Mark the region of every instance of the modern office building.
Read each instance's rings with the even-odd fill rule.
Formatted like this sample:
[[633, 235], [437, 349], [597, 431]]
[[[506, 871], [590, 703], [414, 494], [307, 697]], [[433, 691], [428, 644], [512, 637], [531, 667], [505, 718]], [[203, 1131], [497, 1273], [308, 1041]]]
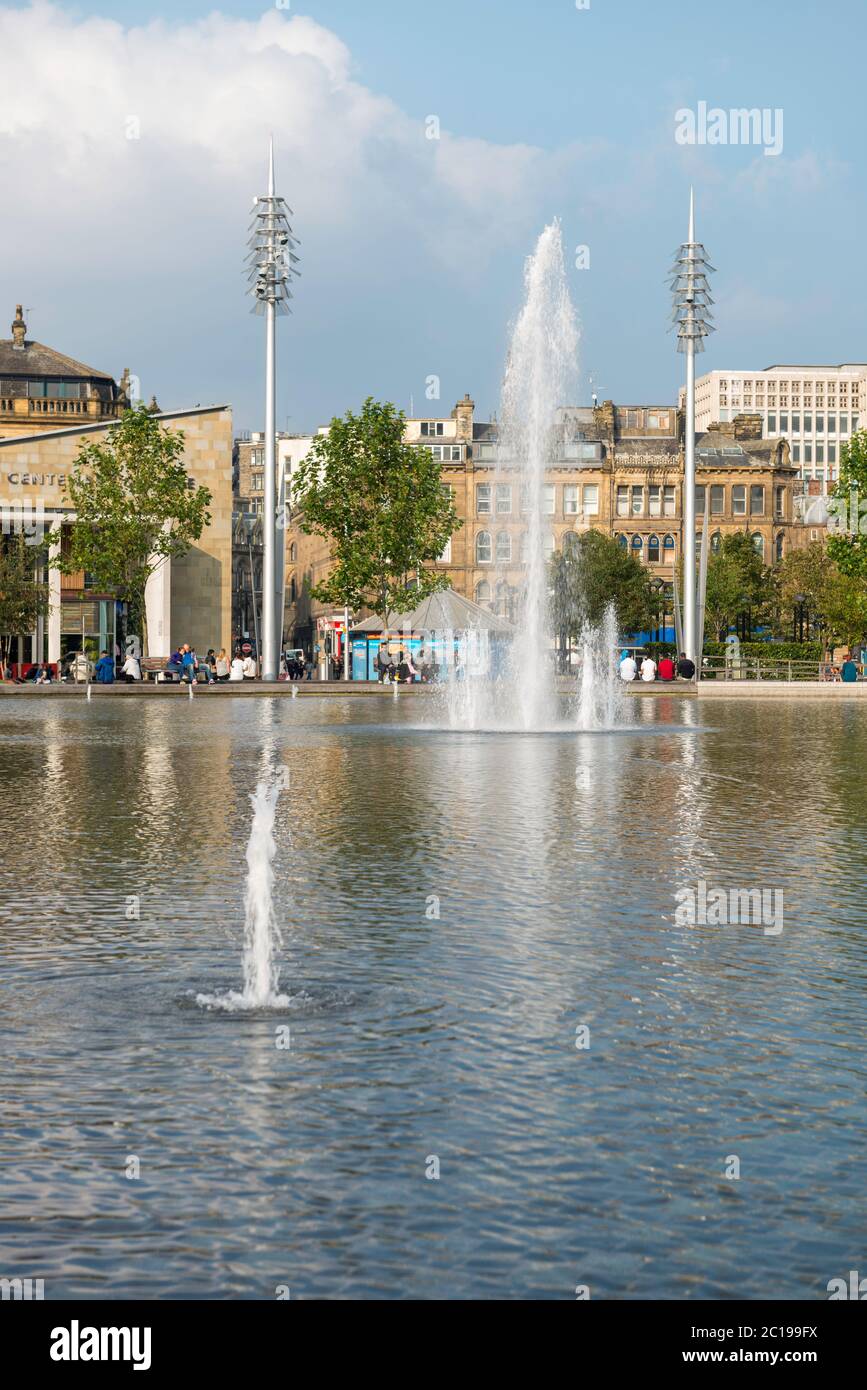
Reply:
[[[804, 486], [804, 495], [826, 494], [837, 480], [842, 445], [858, 427], [867, 403], [867, 363], [833, 365], [774, 365], [762, 370], [711, 371], [696, 380], [696, 431], [707, 430], [712, 422], [731, 422], [738, 414], [747, 413], [761, 418], [763, 438], [784, 437], [789, 441], [792, 461]], [[684, 405], [684, 392], [681, 388], [680, 405]]]

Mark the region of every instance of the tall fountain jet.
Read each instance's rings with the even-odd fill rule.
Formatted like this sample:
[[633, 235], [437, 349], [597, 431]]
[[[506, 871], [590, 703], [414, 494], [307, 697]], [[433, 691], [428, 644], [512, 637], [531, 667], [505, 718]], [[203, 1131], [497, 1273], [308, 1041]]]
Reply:
[[714, 329], [709, 305], [714, 302], [709, 292], [708, 275], [715, 270], [708, 262], [704, 246], [695, 240], [694, 193], [690, 189], [688, 240], [677, 251], [670, 284], [673, 298], [672, 324], [677, 327], [677, 350], [686, 354], [686, 390], [683, 552], [683, 644], [686, 655], [700, 669], [700, 654], [696, 651], [695, 478], [695, 354], [704, 350], [704, 340]]
[[293, 211], [275, 191], [274, 150], [272, 137], [269, 152], [268, 194], [254, 199], [254, 213], [250, 231], [248, 262], [250, 292], [256, 301], [253, 313], [265, 314], [266, 328], [264, 503], [263, 514], [263, 571], [261, 677], [267, 681], [276, 681], [279, 670], [279, 651], [282, 635], [282, 612], [278, 613], [278, 594], [282, 594], [282, 544], [278, 545], [276, 457], [276, 315], [290, 313], [290, 276], [300, 274], [296, 268], [299, 259], [293, 249], [298, 245], [287, 217]]
[[496, 482], [518, 484], [514, 507], [528, 519], [524, 544], [525, 580], [518, 598], [515, 636], [510, 648], [511, 680], [518, 726], [530, 731], [545, 728], [554, 721], [553, 669], [550, 659], [546, 530], [550, 523], [544, 504], [546, 470], [558, 449], [557, 410], [568, 398], [577, 374], [578, 324], [568, 288], [559, 220], [546, 226], [525, 266], [525, 301], [513, 330], [503, 388]]

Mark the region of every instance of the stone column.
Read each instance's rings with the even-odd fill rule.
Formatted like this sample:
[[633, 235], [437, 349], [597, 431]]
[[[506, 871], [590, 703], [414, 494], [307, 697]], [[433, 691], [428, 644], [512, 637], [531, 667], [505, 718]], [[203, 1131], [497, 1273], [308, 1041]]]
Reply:
[[47, 659], [50, 664], [60, 662], [61, 650], [61, 574], [56, 562], [60, 553], [60, 543], [59, 539], [50, 546], [48, 560], [48, 586], [50, 609], [48, 619], [48, 650]]
[[145, 594], [148, 636], [148, 649], [142, 656], [167, 658], [171, 653], [171, 559], [167, 558], [151, 575], [147, 583]]

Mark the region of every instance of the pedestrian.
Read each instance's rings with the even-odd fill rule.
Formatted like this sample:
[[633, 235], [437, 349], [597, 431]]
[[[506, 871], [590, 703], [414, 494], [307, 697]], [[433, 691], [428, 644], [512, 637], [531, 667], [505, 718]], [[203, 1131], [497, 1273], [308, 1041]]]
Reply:
[[696, 670], [695, 665], [692, 660], [688, 658], [684, 652], [681, 652], [677, 665], [677, 675], [682, 679], [690, 681], [694, 679]]
[[255, 680], [257, 675], [256, 663], [252, 655], [247, 655], [243, 660], [243, 676], [244, 680]]
[[230, 674], [230, 664], [225, 649], [220, 649], [219, 655], [217, 656], [215, 664], [215, 671], [216, 679], [220, 684], [228, 681]]
[[858, 667], [850, 652], [841, 666], [840, 676], [843, 683], [853, 683], [858, 681]]
[[194, 652], [188, 644], [184, 644], [181, 650], [182, 660], [182, 678], [191, 685], [197, 685], [197, 673], [198, 663]]
[[642, 682], [651, 682], [655, 681], [657, 669], [656, 663], [649, 654], [642, 660], [640, 672]]
[[244, 679], [244, 663], [240, 656], [236, 654], [231, 663], [229, 678], [230, 682], [242, 682]]
[[669, 656], [664, 656], [659, 659], [657, 674], [660, 681], [673, 681], [675, 677], [675, 668], [673, 660]]
[[142, 680], [140, 662], [131, 652], [126, 658], [120, 674], [120, 679], [127, 683], [134, 683]]
[[637, 672], [637, 665], [635, 659], [627, 650], [623, 655], [619, 666], [621, 680], [627, 683], [631, 683], [635, 680]]
[[99, 683], [110, 684], [115, 682], [115, 666], [114, 659], [108, 655], [108, 651], [102, 650], [99, 661], [96, 664], [96, 678]]

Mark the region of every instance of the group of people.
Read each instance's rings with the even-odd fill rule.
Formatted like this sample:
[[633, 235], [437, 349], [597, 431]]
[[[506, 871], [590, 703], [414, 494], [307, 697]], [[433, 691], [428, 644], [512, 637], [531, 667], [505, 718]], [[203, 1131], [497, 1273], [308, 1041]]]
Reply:
[[645, 682], [661, 681], [670, 682], [678, 678], [691, 681], [695, 678], [695, 664], [682, 652], [676, 664], [672, 658], [665, 656], [660, 658], [658, 664], [650, 655], [646, 655], [639, 665], [635, 657], [628, 651], [623, 651], [619, 667], [621, 679], [627, 683], [631, 683], [638, 677]]
[[173, 652], [165, 670], [176, 673], [181, 681], [190, 685], [235, 682], [256, 679], [258, 674], [255, 658], [250, 654], [243, 657], [238, 649], [230, 660], [224, 647], [218, 652], [211, 648], [204, 659], [199, 658], [194, 648], [189, 644], [183, 644]]
[[[859, 666], [853, 654], [849, 652], [840, 666], [826, 660], [821, 667], [821, 679], [826, 682], [839, 683], [837, 682], [850, 683], [858, 682], [859, 677]], [[863, 665], [860, 672], [863, 673]]]

